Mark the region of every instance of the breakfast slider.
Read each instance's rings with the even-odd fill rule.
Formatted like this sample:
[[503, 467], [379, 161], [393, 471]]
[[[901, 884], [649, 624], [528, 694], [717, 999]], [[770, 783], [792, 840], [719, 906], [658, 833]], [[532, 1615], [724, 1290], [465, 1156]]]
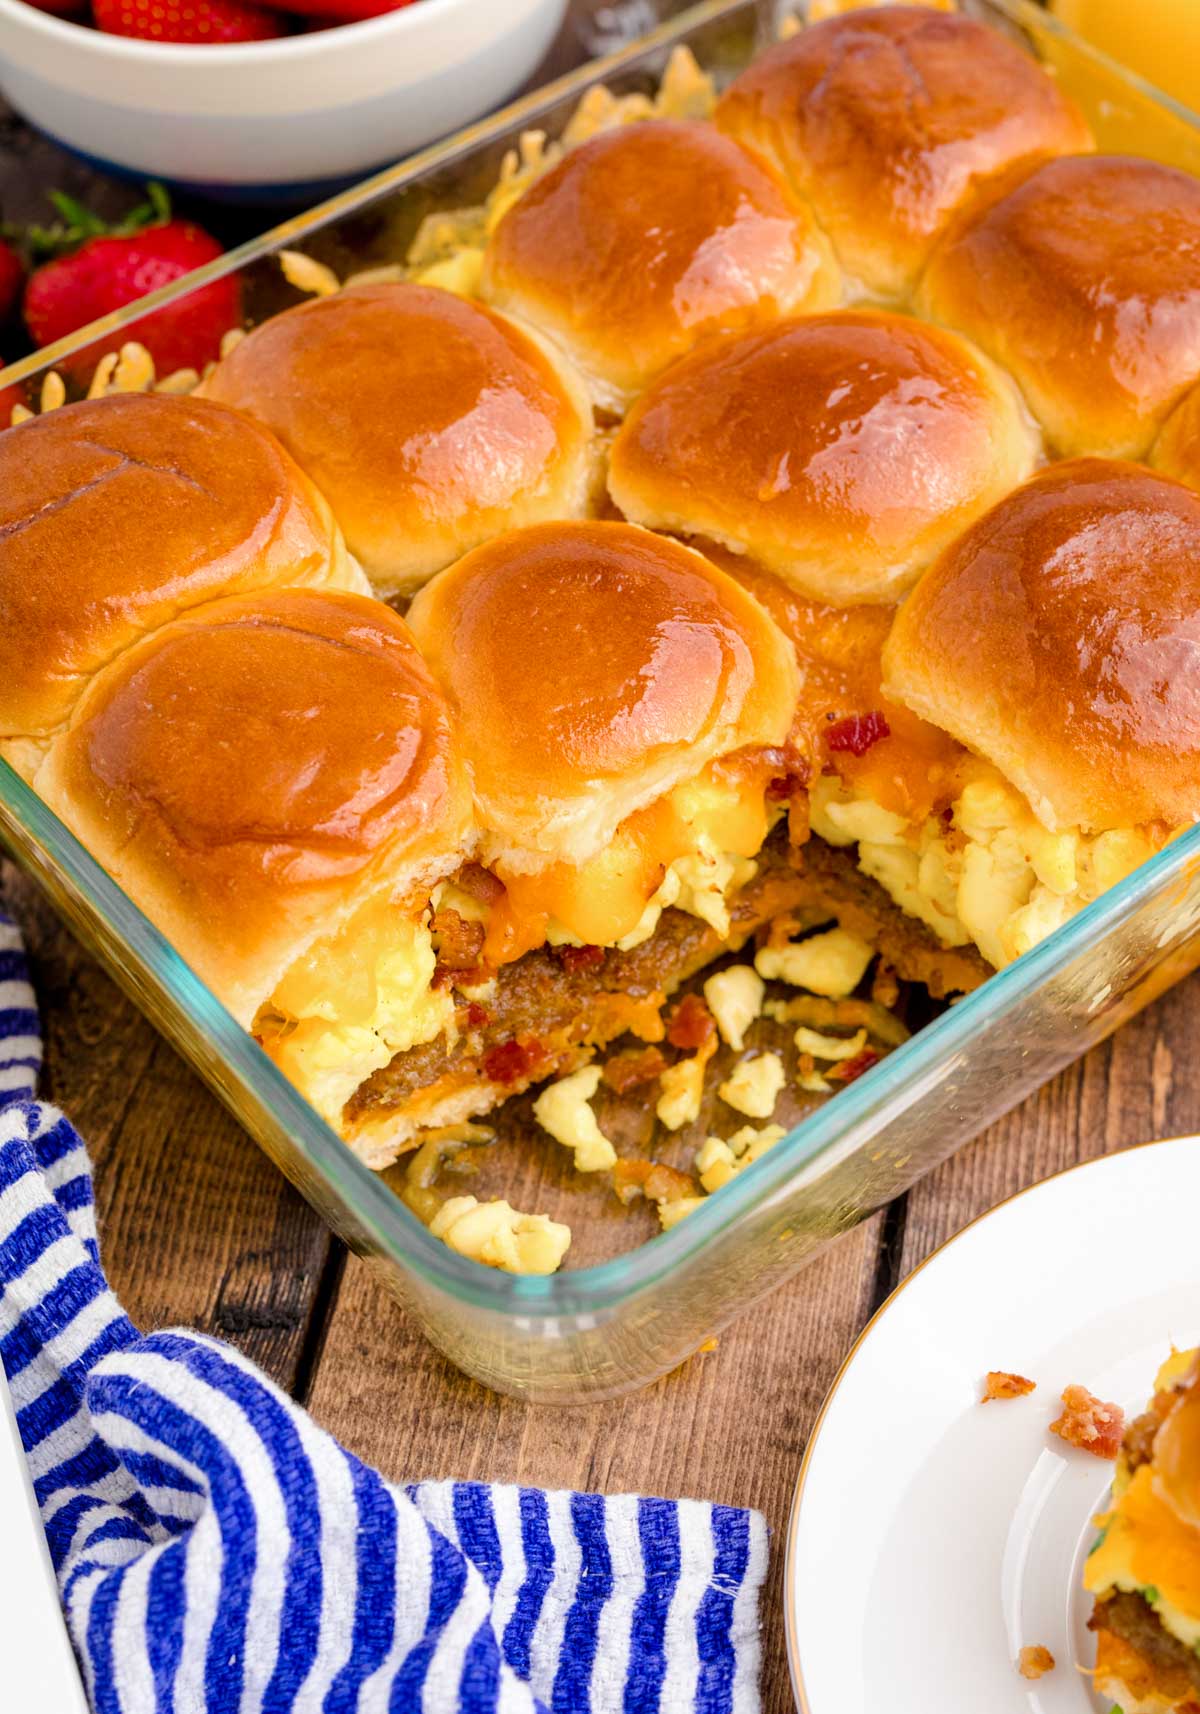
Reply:
[[271, 428], [329, 500], [349, 545], [380, 594], [409, 593], [460, 555], [507, 528], [550, 518], [586, 515], [595, 479], [591, 403], [569, 363], [532, 330], [438, 287], [405, 282], [364, 284], [304, 303], [266, 321], [235, 346], [203, 383], [204, 394], [246, 411]]
[[66, 406], [0, 434], [0, 753], [28, 776], [95, 673], [143, 636], [181, 613], [214, 598], [287, 584], [366, 590], [366, 581], [350, 559], [326, 501], [270, 432], [252, 420], [213, 402], [179, 397], [131, 394]]
[[882, 691], [963, 745], [963, 762], [931, 814], [922, 819], [900, 815], [873, 796], [870, 781], [829, 772], [813, 783], [811, 825], [828, 842], [857, 846], [859, 864], [907, 910], [922, 917], [949, 946], [973, 941], [993, 966], [1005, 965], [1143, 862], [1200, 812], [1200, 735], [1194, 641], [1200, 626], [1200, 496], [1181, 484], [1131, 464], [1088, 458], [1050, 466], [993, 508], [944, 553], [901, 606], [882, 654]]
[[897, 314], [861, 310], [795, 317], [707, 346], [676, 365], [640, 398], [614, 442], [610, 462], [609, 493], [625, 516], [643, 525], [713, 540], [774, 573], [804, 597], [836, 605], [895, 602], [955, 535], [1032, 472], [1040, 443], [1010, 380], [962, 338]]
[[573, 149], [527, 189], [499, 221], [485, 253], [481, 292], [489, 302], [529, 320], [555, 339], [587, 377], [599, 404], [620, 415], [649, 381], [708, 335], [744, 330], [788, 311], [824, 308], [840, 299], [840, 275], [812, 214], [771, 170], [705, 121], [655, 119], [621, 125]]
[[1091, 156], [1048, 161], [950, 234], [935, 254], [919, 288], [918, 309], [935, 321], [959, 329], [1013, 373], [1055, 451], [1067, 456], [1084, 453], [1136, 458], [1144, 456], [1168, 413], [1200, 377], [1200, 177], [1143, 158]]
[[327, 590], [286, 590], [225, 599], [166, 625], [95, 676], [37, 773], [34, 787], [328, 1120], [336, 1125], [351, 1092], [394, 1052], [436, 1035], [454, 1022], [450, 995], [431, 986], [435, 963], [429, 927], [430, 889], [460, 865], [469, 848], [469, 807], [445, 706], [401, 618], [372, 597]]
[[900, 4], [855, 11], [810, 25], [760, 56], [733, 82], [716, 107], [716, 124], [777, 167], [799, 195], [810, 203], [856, 293], [901, 303], [908, 298], [934, 244], [953, 219], [1001, 176], [1022, 162], [1091, 148], [1091, 134], [1079, 111], [1030, 55], [997, 31], [966, 17]]
[[1200, 1700], [1200, 1353], [1175, 1351], [1160, 1370], [1151, 1407], [1128, 1427], [1118, 1462], [1111, 1507], [1099, 1520], [1101, 1533], [1086, 1562], [1083, 1587], [1096, 1598], [1089, 1627], [1098, 1634], [1095, 1688], [1129, 1714], [1193, 1714]]
[[[709, 560], [679, 544], [622, 523], [540, 525], [499, 538], [430, 581], [408, 614], [417, 642], [446, 695], [472, 791], [479, 838], [474, 859], [436, 893], [433, 929], [442, 981], [459, 1001], [457, 1034], [401, 1053], [354, 1094], [346, 1110], [346, 1134], [372, 1159], [401, 1147], [420, 1127], [458, 1122], [545, 1078], [570, 1072], [626, 1031], [652, 1043], [663, 1040], [665, 999], [713, 960], [781, 924], [784, 938], [831, 922], [861, 903], [862, 877], [839, 896], [837, 878], [796, 865], [789, 840], [787, 803], [801, 760], [788, 744], [801, 682], [788, 641], [757, 601]], [[847, 993], [862, 976], [875, 941], [867, 940]], [[884, 917], [900, 915], [878, 888]]]

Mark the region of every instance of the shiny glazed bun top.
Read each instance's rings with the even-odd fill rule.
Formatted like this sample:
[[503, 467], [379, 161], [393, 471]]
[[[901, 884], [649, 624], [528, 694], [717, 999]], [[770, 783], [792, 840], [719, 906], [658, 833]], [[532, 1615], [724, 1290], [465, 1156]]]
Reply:
[[728, 341], [712, 343], [678, 364], [639, 400], [614, 443], [610, 471], [611, 496], [626, 516], [644, 525], [708, 537], [750, 557], [814, 600], [843, 604], [896, 601], [943, 545], [1032, 470], [1038, 442], [1011, 383], [964, 340], [900, 315], [870, 311], [845, 311], [786, 320]]
[[329, 935], [361, 900], [383, 890], [400, 895], [457, 850], [464, 832], [465, 801], [445, 705], [400, 617], [370, 596], [294, 589], [214, 602], [135, 646], [94, 682], [36, 776], [36, 789], [246, 1025], [285, 969], [319, 935]]
[[705, 122], [650, 120], [617, 127], [572, 150], [509, 209], [494, 232], [485, 257], [482, 294], [501, 308], [520, 314], [555, 338], [588, 376], [600, 404], [621, 412], [648, 381], [707, 334], [744, 328], [790, 309], [821, 308], [838, 300], [841, 284], [828, 249], [807, 208], [799, 205], [773, 173]]
[[1191, 390], [1167, 420], [1152, 450], [1151, 461], [1155, 468], [1200, 490], [1200, 385]]
[[717, 106], [717, 125], [780, 167], [798, 193], [809, 199], [847, 274], [865, 293], [895, 300], [907, 298], [936, 238], [989, 179], [1022, 161], [1091, 148], [1090, 130], [1077, 110], [1030, 56], [996, 31], [967, 18], [910, 6], [887, 6], [828, 19], [771, 48], [732, 84]]
[[746, 746], [783, 743], [798, 692], [796, 671], [788, 643], [756, 601], [704, 558], [684, 547], [622, 523], [542, 525], [507, 535], [468, 556], [432, 582], [414, 602], [409, 618], [419, 646], [448, 697], [474, 792], [486, 850], [506, 856], [511, 866], [531, 870], [554, 859], [580, 864], [595, 856], [624, 818], [703, 769], [710, 760]]
[[[0, 434], [0, 740], [41, 739], [64, 721], [92, 674], [140, 636], [200, 602], [278, 583], [366, 587], [350, 563], [326, 502], [273, 436], [255, 421], [211, 402], [177, 397], [131, 394], [66, 406]], [[24, 745], [8, 746], [18, 767], [28, 762]]]
[[1093, 453], [1125, 457], [1144, 456], [1166, 414], [1200, 375], [1200, 179], [1171, 167], [1132, 157], [1096, 156], [1049, 161], [950, 236], [935, 256], [921, 285], [918, 307], [932, 318], [965, 332], [1014, 374], [1054, 448], [1064, 454]]
[[353, 551], [381, 594], [410, 591], [454, 558], [503, 529], [553, 515], [581, 515], [589, 500], [591, 406], [566, 363], [531, 333], [483, 307], [439, 288], [411, 283], [384, 283], [351, 288], [298, 306], [265, 322], [236, 346], [203, 385], [208, 396], [238, 406], [270, 426], [326, 495]]
[[1182, 825], [1200, 813], [1200, 497], [1182, 485], [1132, 464], [1083, 458], [1049, 467], [979, 520], [925, 575], [901, 609], [884, 652], [884, 690], [995, 764], [1022, 791], [1048, 828], [1096, 831], [1150, 824]]

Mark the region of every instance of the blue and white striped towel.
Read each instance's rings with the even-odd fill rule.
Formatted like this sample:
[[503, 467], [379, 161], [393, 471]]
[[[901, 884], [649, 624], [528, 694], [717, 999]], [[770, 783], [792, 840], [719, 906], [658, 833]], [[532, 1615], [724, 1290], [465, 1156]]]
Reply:
[[757, 1513], [696, 1502], [564, 1493], [467, 1483], [390, 1484], [341, 1447], [232, 1347], [179, 1330], [141, 1336], [109, 1290], [99, 1263], [89, 1163], [81, 1140], [60, 1112], [32, 1099], [41, 1053], [38, 1019], [18, 931], [0, 915], [0, 1349], [74, 1644], [96, 1714], [257, 1714], [439, 1711], [574, 1714], [748, 1714], [759, 1706], [758, 1599], [767, 1563], [766, 1525]]

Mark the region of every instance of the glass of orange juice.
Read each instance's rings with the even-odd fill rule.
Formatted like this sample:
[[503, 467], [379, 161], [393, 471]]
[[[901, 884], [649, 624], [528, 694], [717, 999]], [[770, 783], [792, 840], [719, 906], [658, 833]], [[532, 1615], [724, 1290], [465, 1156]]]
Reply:
[[1106, 53], [1194, 109], [1200, 110], [1200, 0], [1050, 0], [1050, 10], [1067, 24]]

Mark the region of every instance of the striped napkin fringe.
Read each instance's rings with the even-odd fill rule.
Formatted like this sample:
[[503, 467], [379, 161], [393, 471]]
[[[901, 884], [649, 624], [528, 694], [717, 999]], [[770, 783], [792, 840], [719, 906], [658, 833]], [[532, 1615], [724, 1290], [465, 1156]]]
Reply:
[[703, 1503], [459, 1483], [391, 1484], [347, 1452], [232, 1347], [182, 1330], [141, 1335], [121, 1309], [100, 1268], [89, 1162], [80, 1138], [59, 1111], [32, 1099], [42, 1052], [37, 1013], [17, 929], [0, 916], [0, 1350], [75, 1649], [95, 1714], [368, 1714], [485, 1714], [691, 1714], [752, 1714], [759, 1706], [759, 1594], [767, 1563], [766, 1525], [757, 1513]]

